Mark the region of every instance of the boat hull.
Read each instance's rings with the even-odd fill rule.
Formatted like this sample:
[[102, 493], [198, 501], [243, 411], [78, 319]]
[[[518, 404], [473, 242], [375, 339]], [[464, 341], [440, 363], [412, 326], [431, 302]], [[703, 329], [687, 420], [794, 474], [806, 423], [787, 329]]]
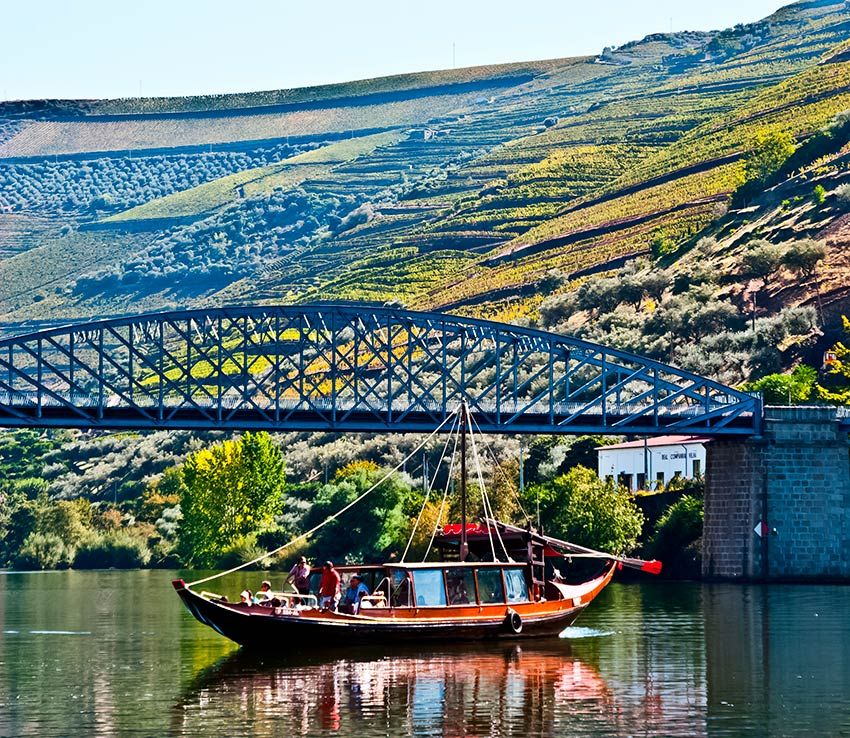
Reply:
[[[181, 579], [172, 583], [184, 604], [197, 620], [242, 646], [270, 650], [289, 650], [298, 645], [434, 641], [445, 642], [521, 639], [555, 637], [575, 621], [587, 605], [610, 580], [613, 569], [591, 584], [578, 598], [480, 607], [474, 606], [459, 608], [453, 611], [447, 608], [426, 608], [367, 611], [369, 615], [348, 615], [333, 612], [309, 610], [299, 612], [285, 609], [225, 603], [204, 598], [187, 587]], [[512, 614], [519, 616], [519, 622], [510, 623]]]

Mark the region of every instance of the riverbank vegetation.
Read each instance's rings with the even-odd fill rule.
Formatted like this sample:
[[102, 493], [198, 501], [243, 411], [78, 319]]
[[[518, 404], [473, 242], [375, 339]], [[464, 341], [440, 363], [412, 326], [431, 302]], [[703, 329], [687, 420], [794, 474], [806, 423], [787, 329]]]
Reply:
[[[400, 556], [412, 532], [411, 556], [420, 557], [428, 551], [434, 527], [459, 518], [457, 493], [444, 496], [442, 487], [458, 490], [457, 470], [451, 479], [436, 479], [436, 488], [428, 492], [404, 470], [390, 474], [388, 469], [371, 460], [349, 460], [348, 454], [339, 457], [335, 469], [325, 466], [326, 479], [297, 479], [286, 471], [286, 447], [266, 433], [252, 433], [198, 447], [181, 462], [151, 476], [139, 496], [122, 499], [59, 499], [49, 494], [50, 484], [42, 477], [45, 460], [54, 456], [61, 441], [43, 434], [24, 431], [4, 435], [2, 463], [5, 476], [0, 488], [0, 564], [21, 569], [73, 568], [134, 568], [146, 566], [221, 568], [246, 562], [301, 535], [374, 488], [367, 498], [309, 538], [258, 565], [282, 567], [299, 552], [340, 561], [381, 561]], [[534, 482], [520, 495], [517, 463], [485, 468], [496, 516], [522, 525], [538, 510], [548, 532], [593, 547], [623, 552], [636, 550], [645, 519], [630, 497], [611, 484], [600, 481], [592, 470], [579, 464], [597, 442], [592, 438], [538, 448], [528, 469]], [[469, 519], [480, 518], [484, 511], [471, 478]], [[297, 445], [292, 456], [293, 466], [299, 466]]]

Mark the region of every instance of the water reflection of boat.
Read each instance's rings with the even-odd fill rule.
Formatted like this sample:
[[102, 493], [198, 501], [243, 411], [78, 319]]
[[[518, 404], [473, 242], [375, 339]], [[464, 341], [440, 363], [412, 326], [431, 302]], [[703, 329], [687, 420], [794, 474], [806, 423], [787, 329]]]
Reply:
[[287, 725], [295, 735], [320, 730], [362, 735], [362, 730], [380, 724], [387, 734], [423, 734], [469, 736], [490, 734], [494, 718], [504, 734], [541, 734], [554, 727], [556, 710], [586, 710], [589, 704], [597, 705], [604, 714], [613, 704], [611, 692], [594, 667], [571, 654], [569, 644], [561, 640], [548, 647], [521, 645], [445, 647], [427, 653], [402, 646], [388, 659], [383, 651], [355, 646], [342, 652], [330, 650], [302, 651], [283, 658], [262, 658], [252, 652], [238, 651], [199, 673], [175, 708], [173, 717], [182, 731], [196, 723], [238, 721], [240, 715], [251, 715], [253, 732], [275, 725]]
[[[467, 524], [466, 439], [474, 421], [464, 404], [455, 417], [460, 445], [461, 524], [444, 528], [439, 542], [445, 560], [414, 563], [392, 563], [376, 566], [341, 567], [340, 572], [358, 576], [365, 591], [346, 613], [320, 604], [317, 580], [311, 593], [276, 593], [266, 603], [230, 602], [225, 597], [191, 588], [228, 572], [187, 584], [182, 578], [172, 583], [187, 609], [197, 620], [241, 645], [267, 650], [298, 642], [327, 643], [516, 639], [557, 635], [570, 625], [610, 582], [618, 565], [658, 574], [661, 564], [620, 557], [543, 535], [531, 529], [505, 524], [488, 515], [493, 509], [484, 486], [474, 435], [472, 445], [485, 517], [478, 524]], [[552, 559], [606, 562], [602, 569], [568, 585], [551, 563]], [[380, 481], [328, 520], [332, 520], [376, 488]], [[453, 451], [446, 491], [454, 464]]]

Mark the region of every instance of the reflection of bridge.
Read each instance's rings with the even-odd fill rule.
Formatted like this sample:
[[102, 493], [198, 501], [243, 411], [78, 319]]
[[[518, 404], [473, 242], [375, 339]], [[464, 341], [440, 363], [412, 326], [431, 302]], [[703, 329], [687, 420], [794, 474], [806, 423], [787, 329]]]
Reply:
[[0, 425], [20, 427], [266, 429], [379, 432], [432, 430], [465, 400], [484, 432], [660, 434], [679, 432], [707, 435], [752, 435], [760, 431], [761, 405], [756, 397], [642, 357], [560, 335], [480, 320], [386, 308], [347, 304], [280, 307], [249, 307], [186, 311], [94, 322], [52, 329], [0, 341]]

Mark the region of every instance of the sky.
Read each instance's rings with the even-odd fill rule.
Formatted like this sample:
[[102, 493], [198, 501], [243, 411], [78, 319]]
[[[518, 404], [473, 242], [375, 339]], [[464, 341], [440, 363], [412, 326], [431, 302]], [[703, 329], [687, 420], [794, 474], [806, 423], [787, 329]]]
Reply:
[[183, 0], [0, 0], [3, 36], [0, 46], [0, 99], [83, 98], [189, 95], [290, 88], [416, 71], [591, 54], [656, 32], [715, 29], [760, 19], [784, 4], [781, 0], [713, 0], [699, 3], [686, 0], [433, 0]]

